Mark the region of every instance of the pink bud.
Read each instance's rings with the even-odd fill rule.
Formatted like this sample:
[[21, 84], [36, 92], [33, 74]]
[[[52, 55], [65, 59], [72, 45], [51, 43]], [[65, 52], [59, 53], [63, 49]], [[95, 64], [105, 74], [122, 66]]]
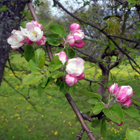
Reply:
[[35, 43], [32, 41], [27, 37], [26, 39], [26, 43], [29, 44], [29, 45]]
[[81, 42], [77, 43], [75, 43], [75, 46], [78, 48], [83, 48], [84, 44], [85, 45], [83, 41], [81, 39]]
[[66, 75], [65, 79], [65, 83], [66, 82], [68, 86], [71, 86], [77, 83], [78, 80], [76, 80], [78, 79], [69, 75]]
[[67, 60], [67, 56], [65, 52], [61, 51], [60, 53], [56, 53], [54, 54], [59, 56], [59, 60], [64, 64]]
[[127, 101], [122, 104], [127, 108], [129, 108], [132, 102], [129, 98]]
[[120, 124], [116, 124], [119, 126], [120, 126], [124, 123], [122, 121]]
[[44, 35], [40, 40], [35, 43], [38, 45], [45, 45], [46, 41], [46, 37]]
[[133, 91], [131, 87], [129, 86], [121, 86], [120, 88], [119, 86], [118, 92], [117, 101], [121, 103], [123, 103], [127, 101], [128, 99], [132, 97], [133, 93]]
[[82, 74], [76, 77], [78, 80], [81, 80], [85, 77], [84, 72]]
[[67, 41], [70, 46], [73, 47], [75, 46], [75, 41], [73, 36], [72, 35], [68, 35], [67, 37]]
[[113, 96], [117, 96], [118, 92], [117, 93], [118, 89], [118, 84], [115, 83], [109, 87], [108, 90], [109, 94], [111, 94]]
[[72, 31], [80, 29], [80, 25], [76, 23], [74, 23], [70, 25], [70, 31]]

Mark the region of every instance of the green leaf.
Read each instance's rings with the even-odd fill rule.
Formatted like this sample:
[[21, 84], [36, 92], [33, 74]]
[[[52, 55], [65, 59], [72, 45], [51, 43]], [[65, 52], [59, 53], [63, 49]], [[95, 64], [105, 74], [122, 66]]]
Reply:
[[59, 46], [61, 42], [58, 38], [60, 36], [57, 34], [49, 34], [47, 37], [47, 41], [50, 45], [55, 46]]
[[69, 48], [71, 49], [66, 49], [68, 50], [68, 54], [69, 58], [75, 58], [75, 50], [74, 52], [73, 48]]
[[106, 117], [104, 116], [101, 122], [100, 128], [100, 132], [103, 137], [107, 136], [106, 135], [107, 129], [107, 125], [105, 119], [106, 121]]
[[29, 22], [32, 22], [30, 21], [25, 21], [21, 23], [21, 27], [24, 28], [26, 28], [26, 24]]
[[41, 69], [37, 68], [34, 58], [30, 60], [28, 64], [29, 69], [33, 72], [40, 72], [40, 70]]
[[45, 86], [46, 87], [52, 83], [55, 79], [54, 79], [50, 77], [49, 77]]
[[99, 94], [87, 91], [83, 90], [79, 90], [80, 93], [89, 97], [94, 97], [98, 99], [99, 100], [103, 99], [101, 98], [103, 97]]
[[36, 66], [41, 69], [42, 69], [45, 63], [45, 51], [42, 49], [37, 49], [35, 52], [35, 58]]
[[43, 91], [43, 89], [41, 85], [43, 84], [41, 82], [38, 86], [37, 91], [39, 96], [41, 97], [41, 95]]
[[55, 33], [62, 37], [64, 37], [65, 33], [65, 29], [60, 25], [54, 25], [50, 27], [50, 30]]
[[91, 127], [95, 128], [96, 127], [100, 126], [101, 121], [97, 119], [94, 119], [91, 125]]
[[51, 73], [51, 77], [57, 79], [57, 78], [62, 77], [66, 74], [63, 73], [65, 72], [55, 71]]
[[46, 85], [48, 81], [48, 78], [44, 77], [41, 83], [41, 87], [44, 88], [45, 88]]
[[128, 108], [123, 108], [124, 113], [133, 118], [140, 117], [138, 110], [134, 108], [131, 106]]
[[30, 45], [28, 45], [25, 47], [24, 54], [25, 59], [29, 62], [31, 58], [32, 59], [34, 56], [34, 48]]
[[126, 134], [126, 136], [127, 140], [140, 140], [140, 131], [136, 130], [131, 130], [127, 129]]
[[42, 20], [41, 19], [39, 23], [43, 25], [43, 30], [47, 30], [53, 25], [53, 21], [50, 21], [47, 25], [46, 21]]
[[60, 85], [60, 92], [63, 92], [61, 93], [66, 94], [68, 91], [69, 93], [70, 86], [67, 85], [65, 81], [62, 81]]
[[51, 62], [50, 64], [49, 62], [49, 71], [53, 72], [53, 71], [58, 69], [62, 67], [63, 65], [61, 61], [59, 60], [59, 56], [57, 55], [55, 56], [54, 56]]
[[93, 108], [93, 113], [95, 114], [99, 114], [104, 107], [105, 107], [102, 102], [100, 102], [96, 104]]
[[110, 49], [113, 50], [116, 48], [114, 45], [110, 45]]
[[88, 103], [93, 104], [94, 104], [94, 105], [98, 103], [98, 98], [91, 98], [87, 100]]
[[123, 118], [123, 112], [121, 107], [120, 106], [115, 104], [116, 105], [111, 106], [108, 110], [107, 108], [103, 109], [104, 114], [110, 119], [115, 122], [116, 122], [120, 124], [122, 122]]
[[32, 73], [30, 74], [25, 77], [24, 76], [23, 83], [24, 84], [28, 85], [33, 84], [39, 81], [43, 76], [39, 73]]

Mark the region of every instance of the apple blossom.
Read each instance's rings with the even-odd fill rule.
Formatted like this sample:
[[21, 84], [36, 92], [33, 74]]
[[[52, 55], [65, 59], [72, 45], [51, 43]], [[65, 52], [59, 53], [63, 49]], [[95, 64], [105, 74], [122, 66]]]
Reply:
[[74, 32], [73, 30], [71, 34], [67, 36], [67, 40], [68, 44], [72, 47], [77, 46], [75, 47], [81, 48], [85, 45], [83, 41], [82, 40], [84, 37], [85, 36], [83, 32], [81, 31], [83, 30], [74, 30]]
[[70, 26], [70, 31], [74, 31], [75, 30], [80, 29], [80, 25], [76, 23], [72, 23]]
[[77, 78], [73, 77], [68, 74], [67, 76], [66, 74], [65, 81], [69, 87], [70, 86], [71, 86], [77, 83], [78, 79], [77, 81]]
[[60, 53], [56, 53], [54, 54], [59, 56], [59, 60], [64, 64], [67, 60], [67, 56], [65, 52], [61, 51]]
[[109, 94], [111, 94], [113, 96], [117, 96], [118, 92], [117, 93], [118, 89], [118, 84], [115, 83], [109, 87], [108, 90]]
[[82, 58], [76, 57], [78, 58], [75, 58], [68, 60], [66, 67], [66, 72], [70, 75], [74, 77], [79, 76], [83, 73], [84, 69], [84, 60]]
[[129, 86], [120, 86], [118, 90], [117, 101], [121, 103], [123, 103], [127, 101], [128, 99], [132, 97], [133, 93], [133, 91], [131, 87]]
[[15, 30], [13, 30], [12, 33], [13, 35], [10, 36], [7, 40], [7, 41], [11, 46], [11, 48], [16, 49], [17, 49], [23, 45], [24, 44], [24, 40], [25, 40], [24, 36], [21, 31]]
[[26, 29], [25, 29], [21, 27], [20, 26], [22, 34], [30, 39], [31, 41], [36, 42], [40, 40], [43, 36], [43, 30], [42, 32], [41, 27], [37, 27], [39, 26], [34, 24], [35, 23], [30, 22], [26, 24]]
[[41, 28], [39, 29], [43, 30], [43, 27], [41, 23], [40, 25], [37, 21], [33, 21], [32, 19], [31, 23], [35, 25], [35, 26]]

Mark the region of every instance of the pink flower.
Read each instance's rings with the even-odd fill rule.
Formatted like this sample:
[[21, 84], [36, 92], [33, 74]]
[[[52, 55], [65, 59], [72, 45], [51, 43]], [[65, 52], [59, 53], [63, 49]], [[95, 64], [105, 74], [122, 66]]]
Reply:
[[68, 86], [71, 86], [77, 83], [78, 80], [76, 80], [78, 79], [69, 75], [66, 75], [65, 79], [65, 83], [66, 82]]
[[31, 23], [35, 25], [35, 26], [41, 28], [39, 29], [43, 30], [43, 27], [41, 23], [40, 25], [37, 21], [33, 21], [32, 19]]
[[131, 87], [129, 86], [120, 86], [118, 90], [117, 101], [121, 103], [123, 103], [127, 101], [128, 99], [132, 97], [133, 93], [133, 91]]
[[75, 58], [68, 60], [66, 67], [66, 72], [70, 75], [74, 77], [78, 77], [79, 76], [83, 73], [84, 69], [84, 60], [82, 58], [76, 57], [78, 58]]
[[67, 41], [70, 46], [73, 47], [75, 46], [79, 48], [83, 48], [84, 44], [85, 45], [83, 41], [82, 40], [84, 37], [85, 36], [83, 32], [81, 31], [83, 30], [73, 30], [71, 34], [67, 36]]
[[44, 35], [40, 40], [35, 43], [38, 45], [45, 45], [46, 41], [46, 37]]
[[132, 102], [129, 98], [127, 101], [122, 104], [127, 108], [129, 108]]
[[80, 29], [80, 25], [76, 23], [74, 23], [70, 25], [70, 31], [72, 31]]
[[64, 64], [67, 60], [67, 56], [65, 52], [61, 51], [60, 53], [56, 53], [54, 54], [59, 56], [59, 60]]
[[84, 71], [82, 74], [76, 77], [78, 80], [82, 80], [85, 76]]
[[33, 22], [28, 22], [26, 25], [26, 29], [25, 29], [21, 27], [20, 26], [22, 34], [27, 37], [33, 42], [36, 42], [40, 40], [43, 36], [42, 26], [40, 24], [36, 24], [36, 22], [35, 22], [31, 21]]
[[118, 89], [118, 84], [115, 83], [109, 87], [108, 90], [109, 94], [111, 94], [113, 96], [117, 96], [118, 92], [117, 93]]
[[25, 40], [24, 36], [21, 31], [15, 30], [13, 30], [12, 33], [13, 35], [10, 36], [7, 40], [7, 41], [11, 46], [11, 48], [16, 49], [17, 49], [23, 45], [24, 44], [24, 40]]
[[26, 41], [26, 43], [30, 45], [34, 43], [35, 42], [32, 42], [27, 36]]

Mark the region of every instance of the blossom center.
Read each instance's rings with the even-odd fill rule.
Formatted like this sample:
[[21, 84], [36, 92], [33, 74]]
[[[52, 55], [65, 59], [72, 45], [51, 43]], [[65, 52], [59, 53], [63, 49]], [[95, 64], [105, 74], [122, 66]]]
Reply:
[[34, 31], [32, 32], [35, 37], [37, 37], [37, 33]]

